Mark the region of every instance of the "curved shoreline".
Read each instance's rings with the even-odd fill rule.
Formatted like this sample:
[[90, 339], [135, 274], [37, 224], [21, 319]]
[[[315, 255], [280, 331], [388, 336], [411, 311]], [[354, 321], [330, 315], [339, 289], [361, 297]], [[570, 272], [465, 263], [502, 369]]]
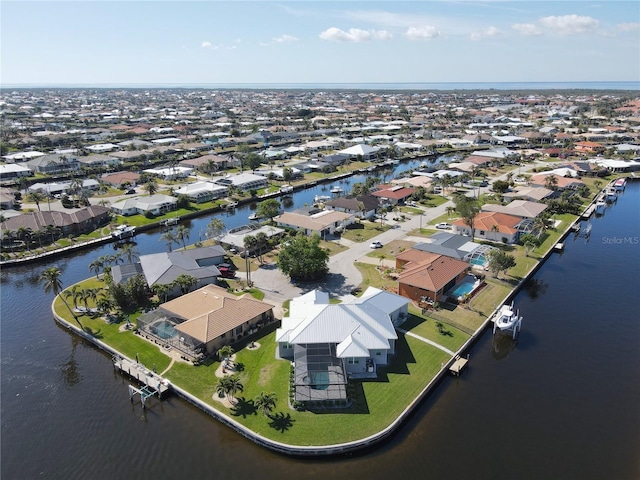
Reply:
[[[511, 301], [524, 285], [542, 266], [554, 251], [555, 245], [561, 242], [568, 236], [575, 224], [581, 222], [583, 214], [589, 210], [599, 197], [599, 191], [584, 209], [573, 221], [568, 224], [556, 241], [552, 244], [538, 261], [508, 293], [482, 324], [442, 367], [421, 391], [389, 425], [373, 435], [357, 440], [338, 444], [305, 446], [299, 445], [292, 445], [270, 439], [259, 434], [239, 423], [224, 413], [217, 410], [191, 394], [186, 390], [169, 382], [169, 388], [180, 397], [234, 430], [241, 435], [259, 445], [275, 452], [292, 456], [305, 457], [315, 457], [339, 455], [359, 451], [374, 446], [392, 434], [408, 420], [414, 411], [444, 377], [458, 356], [460, 356], [474, 345], [489, 325], [493, 316], [505, 303]], [[52, 312], [56, 321], [60, 324], [106, 352], [133, 361], [121, 353], [58, 316], [55, 310], [55, 298], [51, 306]]]

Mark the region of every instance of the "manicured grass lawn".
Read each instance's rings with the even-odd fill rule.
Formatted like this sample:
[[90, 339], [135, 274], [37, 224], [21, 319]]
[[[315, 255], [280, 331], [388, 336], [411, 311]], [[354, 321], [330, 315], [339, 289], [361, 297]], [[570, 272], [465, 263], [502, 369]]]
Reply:
[[354, 264], [362, 274], [363, 278], [362, 284], [359, 287], [363, 293], [369, 285], [378, 288], [388, 288], [395, 291], [397, 285], [397, 281], [389, 278], [383, 278], [376, 268], [376, 265], [355, 262]]
[[433, 341], [440, 345], [453, 351], [457, 351], [470, 337], [470, 335], [458, 329], [448, 326], [445, 328], [448, 333], [444, 335], [439, 332], [436, 326], [436, 321], [428, 318], [420, 314], [417, 308], [409, 315], [409, 317], [400, 327], [422, 337]]
[[355, 242], [365, 242], [385, 231], [391, 228], [389, 225], [381, 225], [377, 223], [373, 223], [368, 221], [364, 221], [354, 226], [361, 228], [348, 228], [342, 233], [342, 237]]
[[395, 240], [390, 243], [385, 245], [381, 248], [377, 249], [373, 249], [366, 255], [374, 258], [380, 258], [384, 257], [384, 259], [389, 260], [395, 261], [395, 256], [408, 249], [414, 246], [415, 242], [408, 241], [404, 240]]
[[450, 200], [449, 199], [449, 198], [445, 196], [433, 194], [429, 196], [429, 198], [424, 200], [420, 202], [423, 206], [431, 208], [436, 207], [445, 203]]

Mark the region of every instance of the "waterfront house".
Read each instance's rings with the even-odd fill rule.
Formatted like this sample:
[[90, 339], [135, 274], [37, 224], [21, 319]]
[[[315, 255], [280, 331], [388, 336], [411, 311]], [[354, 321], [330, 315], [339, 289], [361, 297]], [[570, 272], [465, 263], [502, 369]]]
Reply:
[[278, 357], [295, 361], [294, 383], [295, 401], [345, 400], [347, 377], [376, 377], [378, 365], [388, 365], [390, 356], [395, 353], [396, 327], [403, 323], [408, 314], [408, 301], [396, 294], [370, 287], [361, 296], [340, 304], [330, 304], [328, 293], [314, 290], [290, 301], [289, 317], [283, 317], [281, 327], [276, 330], [277, 351]]
[[39, 211], [22, 214], [8, 219], [0, 224], [0, 230], [4, 239], [7, 235], [15, 234], [22, 227], [29, 229], [33, 232], [44, 231], [51, 227], [59, 227], [63, 235], [86, 233], [90, 232], [108, 223], [110, 219], [109, 209], [105, 207], [97, 205], [88, 206], [71, 213], [54, 211]]
[[490, 204], [486, 204], [482, 206], [481, 211], [484, 212], [496, 212], [511, 215], [525, 219], [525, 218], [532, 219], [538, 216], [548, 208], [548, 205], [540, 203], [523, 200], [512, 200], [508, 205]]
[[24, 166], [15, 164], [2, 164], [0, 167], [0, 181], [5, 180], [14, 180], [23, 177], [32, 176], [34, 173], [28, 168]]
[[324, 202], [325, 208], [354, 215], [360, 218], [369, 218], [375, 213], [379, 205], [379, 199], [372, 195], [362, 195], [364, 196], [352, 197], [340, 197]]
[[465, 277], [469, 269], [469, 264], [461, 260], [443, 255], [412, 249], [409, 253], [396, 260], [404, 269], [398, 278], [398, 294], [418, 303], [425, 302], [431, 303], [441, 301], [445, 293]]
[[174, 190], [175, 195], [186, 195], [189, 199], [191, 201], [195, 203], [202, 203], [227, 196], [228, 188], [209, 181], [199, 181], [188, 184]]
[[138, 329], [142, 335], [155, 339], [162, 344], [175, 348], [193, 358], [199, 353], [213, 354], [224, 345], [232, 344], [249, 334], [272, 322], [274, 318], [272, 305], [255, 299], [247, 294], [240, 297], [227, 292], [226, 289], [213, 285], [208, 285], [160, 305], [158, 309], [143, 315], [138, 320]]
[[[481, 212], [474, 218], [474, 231], [475, 237], [490, 241], [499, 242], [510, 244], [518, 241], [520, 233], [526, 233], [530, 231], [531, 221], [520, 217], [503, 213], [493, 212]], [[465, 224], [464, 219], [458, 219], [452, 222], [452, 231], [457, 234], [464, 235], [471, 235], [471, 228]]]
[[[163, 252], [140, 256], [139, 262], [144, 276], [149, 287], [156, 285], [170, 285], [181, 275], [189, 275], [197, 280], [196, 288], [216, 283], [220, 273], [216, 266], [224, 262], [226, 253], [222, 247], [217, 245], [209, 247], [204, 247], [168, 252]], [[179, 294], [180, 289], [177, 285], [170, 294]]]
[[246, 191], [254, 189], [256, 190], [268, 187], [268, 182], [266, 177], [251, 173], [245, 172], [236, 175], [232, 175], [216, 179], [215, 183], [228, 187], [232, 187]]
[[416, 189], [402, 186], [404, 185], [384, 184], [386, 185], [379, 185], [377, 190], [370, 194], [378, 198], [383, 202], [393, 205], [402, 204], [415, 193]]
[[144, 196], [121, 200], [111, 205], [111, 210], [117, 214], [127, 216], [138, 214], [158, 216], [173, 210], [177, 209], [177, 199], [171, 196], [160, 194], [154, 194], [156, 195]]
[[305, 235], [317, 234], [323, 237], [328, 234], [330, 235], [335, 234], [336, 230], [340, 231], [355, 222], [355, 215], [348, 213], [330, 210], [323, 210], [319, 212], [309, 215], [302, 214], [294, 212], [285, 212], [273, 219], [279, 227], [289, 228], [304, 232]]
[[39, 156], [28, 161], [26, 163], [29, 169], [35, 173], [50, 174], [61, 174], [75, 172], [80, 169], [80, 163], [77, 157], [60, 154], [47, 154], [49, 155]]

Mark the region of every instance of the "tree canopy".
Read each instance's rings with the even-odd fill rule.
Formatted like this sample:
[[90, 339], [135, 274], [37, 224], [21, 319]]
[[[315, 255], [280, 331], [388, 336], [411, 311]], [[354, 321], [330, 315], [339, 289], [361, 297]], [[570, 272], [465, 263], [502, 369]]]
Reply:
[[282, 249], [278, 258], [278, 266], [283, 273], [294, 279], [305, 281], [317, 280], [325, 276], [328, 271], [328, 264], [329, 256], [326, 250], [320, 248], [320, 237], [316, 234], [309, 237], [303, 235], [299, 235], [295, 237], [286, 245]]
[[474, 221], [480, 210], [480, 206], [477, 200], [461, 195], [457, 195], [454, 200], [456, 206], [456, 210], [462, 218], [464, 222], [471, 230], [471, 238], [473, 241], [475, 233]]
[[514, 256], [503, 251], [498, 249], [495, 249], [490, 252], [488, 256], [489, 260], [488, 266], [495, 278], [501, 272], [505, 272], [516, 265], [515, 257]]
[[278, 215], [282, 207], [280, 203], [277, 199], [267, 199], [257, 204], [256, 213], [259, 217], [263, 217], [268, 218], [271, 220]]

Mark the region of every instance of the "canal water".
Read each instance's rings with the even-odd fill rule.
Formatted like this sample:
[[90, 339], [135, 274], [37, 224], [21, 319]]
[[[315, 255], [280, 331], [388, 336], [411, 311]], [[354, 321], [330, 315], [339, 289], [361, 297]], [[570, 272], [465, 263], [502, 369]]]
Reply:
[[[447, 378], [393, 437], [375, 449], [355, 455], [329, 459], [296, 459], [274, 454], [251, 443], [176, 397], [154, 403], [145, 411], [128, 401], [127, 380], [113, 371], [111, 358], [57, 326], [50, 313], [51, 296], [44, 294], [37, 278], [43, 269], [55, 264], [63, 270], [62, 281], [66, 286], [89, 276], [88, 263], [113, 249], [109, 245], [59, 258], [41, 265], [3, 269], [0, 276], [1, 415], [0, 472], [2, 479], [65, 479], [186, 478], [265, 479], [286, 477], [371, 479], [396, 478], [587, 479], [640, 479], [640, 320], [639, 316], [640, 230], [640, 182], [629, 184], [617, 203], [593, 221], [590, 239], [567, 237], [565, 252], [553, 255], [514, 301], [524, 317], [521, 340], [494, 342], [488, 330], [472, 348], [469, 367], [460, 378]], [[166, 250], [157, 232], [137, 235], [138, 248], [143, 254]], [[211, 217], [191, 221], [191, 242], [195, 241]], [[228, 228], [245, 223], [246, 216], [223, 217]], [[311, 203], [297, 193], [293, 203]]]

